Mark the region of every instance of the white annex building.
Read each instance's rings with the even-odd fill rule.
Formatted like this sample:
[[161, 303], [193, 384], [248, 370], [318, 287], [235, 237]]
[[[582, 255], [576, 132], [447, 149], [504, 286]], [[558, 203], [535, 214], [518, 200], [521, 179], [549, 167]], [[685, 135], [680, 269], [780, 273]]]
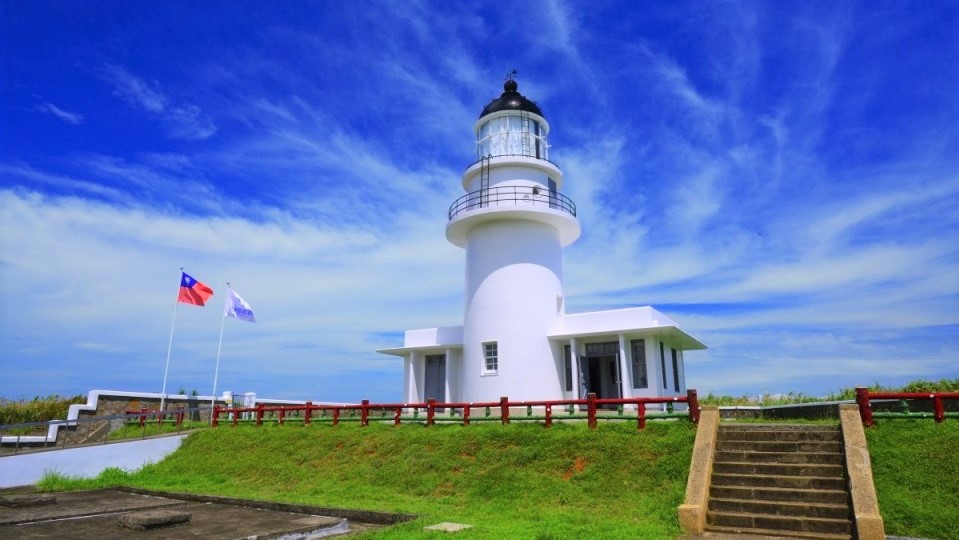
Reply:
[[450, 205], [446, 235], [449, 242], [466, 250], [466, 275], [463, 325], [405, 331], [404, 346], [377, 351], [404, 358], [404, 400], [409, 403], [435, 399], [439, 402], [491, 402], [505, 395], [512, 401], [579, 399], [592, 392], [601, 398], [659, 397], [685, 394], [683, 351], [707, 348], [682, 330], [675, 322], [650, 306], [573, 314], [566, 314], [562, 266], [562, 248], [575, 242], [582, 232], [573, 201], [561, 193], [564, 183], [563, 171], [547, 158], [549, 125], [536, 103], [519, 94], [515, 80], [507, 80], [502, 95], [485, 106], [475, 127], [477, 161], [467, 168], [461, 180], [465, 194]]

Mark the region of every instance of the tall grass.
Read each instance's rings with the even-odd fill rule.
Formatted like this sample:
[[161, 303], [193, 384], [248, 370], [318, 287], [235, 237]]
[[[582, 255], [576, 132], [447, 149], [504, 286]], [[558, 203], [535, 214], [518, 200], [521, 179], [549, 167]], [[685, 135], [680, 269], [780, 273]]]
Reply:
[[87, 399], [81, 395], [70, 397], [63, 397], [55, 394], [44, 397], [38, 396], [31, 399], [10, 400], [0, 397], [0, 425], [40, 422], [58, 419], [65, 419], [70, 405], [76, 403], [84, 403]]

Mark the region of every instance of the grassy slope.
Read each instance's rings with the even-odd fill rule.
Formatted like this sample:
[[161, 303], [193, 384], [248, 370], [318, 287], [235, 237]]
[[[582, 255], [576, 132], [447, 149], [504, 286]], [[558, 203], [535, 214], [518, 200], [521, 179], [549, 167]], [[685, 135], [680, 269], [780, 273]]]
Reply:
[[[197, 432], [167, 459], [131, 475], [113, 470], [92, 481], [69, 481], [51, 476], [41, 486], [50, 490], [122, 484], [164, 490], [197, 492], [322, 505], [407, 512], [423, 516], [414, 522], [372, 534], [372, 538], [434, 538], [421, 527], [445, 520], [475, 525], [475, 529], [456, 535], [468, 538], [610, 538], [673, 539], [679, 534], [675, 508], [682, 500], [695, 430], [686, 422], [651, 423], [645, 432], [636, 432], [634, 424], [602, 424], [592, 433], [581, 424], [558, 425], [546, 430], [540, 425], [492, 425], [419, 427], [413, 426], [278, 426], [227, 428]], [[959, 540], [959, 421], [936, 424], [930, 420], [881, 420], [867, 431], [876, 485], [887, 534], [948, 540]]]
[[931, 420], [894, 420], [882, 419], [866, 430], [876, 487], [887, 534], [948, 540], [959, 540], [959, 422], [951, 419], [939, 425]]
[[[191, 436], [175, 454], [130, 476], [114, 471], [102, 477], [100, 484], [119, 483], [163, 490], [198, 492], [322, 505], [406, 512], [422, 515], [417, 521], [372, 534], [373, 538], [433, 538], [421, 527], [444, 521], [468, 523], [476, 528], [457, 535], [466, 538], [617, 538], [672, 539], [679, 534], [675, 508], [682, 501], [695, 430], [691, 424], [683, 421], [651, 424], [644, 432], [636, 432], [635, 423], [602, 425], [593, 433], [582, 424], [564, 424], [546, 430], [540, 425], [509, 425], [439, 426], [426, 429], [419, 426], [295, 426], [204, 430]], [[44, 487], [54, 489], [65, 487], [53, 478]]]

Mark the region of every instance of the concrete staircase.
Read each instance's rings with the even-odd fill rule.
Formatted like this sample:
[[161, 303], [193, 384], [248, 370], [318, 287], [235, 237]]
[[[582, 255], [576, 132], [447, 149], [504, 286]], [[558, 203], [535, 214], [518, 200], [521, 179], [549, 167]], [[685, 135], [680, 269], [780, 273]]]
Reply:
[[717, 437], [706, 517], [706, 530], [712, 532], [832, 540], [850, 540], [854, 536], [851, 506], [845, 471], [840, 426], [805, 424], [720, 424]]

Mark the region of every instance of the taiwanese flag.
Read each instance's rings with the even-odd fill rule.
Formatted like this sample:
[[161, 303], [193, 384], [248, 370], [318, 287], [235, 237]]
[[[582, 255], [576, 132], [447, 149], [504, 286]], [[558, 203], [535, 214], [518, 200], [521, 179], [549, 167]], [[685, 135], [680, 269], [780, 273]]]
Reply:
[[204, 306], [205, 302], [213, 295], [213, 290], [206, 285], [196, 280], [192, 277], [185, 273], [182, 273], [181, 284], [178, 297], [178, 302], [200, 306]]

